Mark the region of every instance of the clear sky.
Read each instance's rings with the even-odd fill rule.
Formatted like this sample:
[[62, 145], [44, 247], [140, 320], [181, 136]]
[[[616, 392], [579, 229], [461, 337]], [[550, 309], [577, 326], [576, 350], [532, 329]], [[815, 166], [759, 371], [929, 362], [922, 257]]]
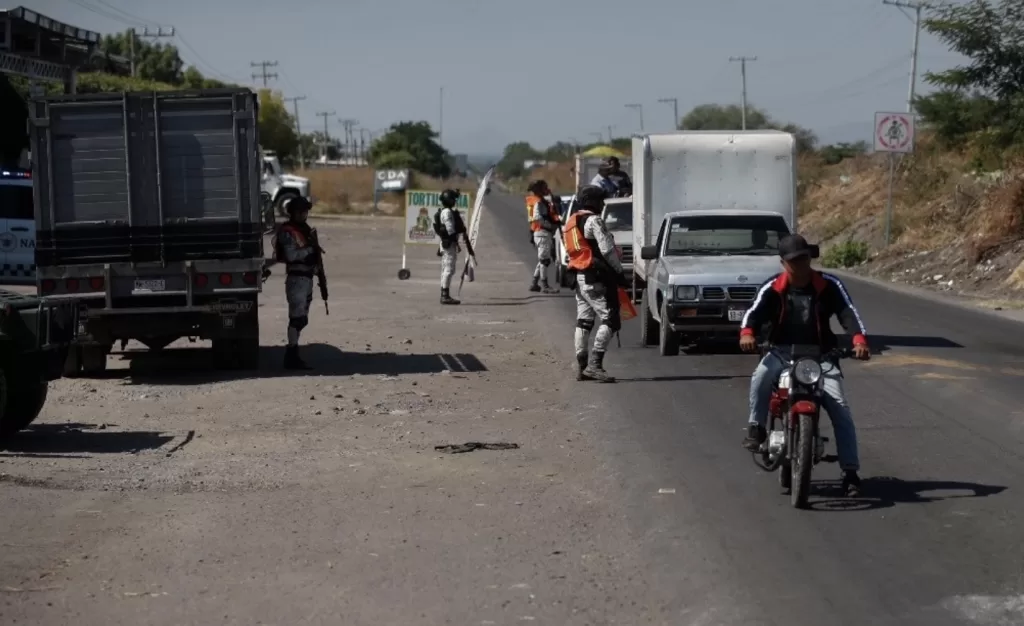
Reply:
[[[340, 134], [339, 118], [357, 119], [360, 126], [376, 131], [400, 120], [428, 120], [436, 127], [440, 118], [440, 90], [444, 85], [443, 144], [453, 152], [498, 154], [509, 141], [526, 140], [539, 147], [570, 138], [587, 143], [611, 124], [616, 137], [639, 131], [639, 114], [627, 103], [642, 103], [646, 131], [671, 129], [672, 108], [657, 99], [678, 97], [680, 115], [702, 102], [739, 103], [741, 82], [739, 63], [729, 63], [729, 56], [758, 56], [748, 67], [748, 100], [778, 119], [813, 128], [824, 141], [869, 139], [875, 110], [905, 110], [913, 29], [911, 13], [875, 0], [55, 0], [22, 0], [23, 5], [56, 19], [104, 33], [135, 27], [175, 26], [182, 57], [211, 76], [253, 85], [251, 61], [278, 61], [272, 86], [290, 96], [308, 96], [299, 106], [302, 129], [323, 128], [316, 112], [337, 112], [329, 119], [331, 135]], [[954, 66], [959, 58], [923, 31], [918, 73]]]

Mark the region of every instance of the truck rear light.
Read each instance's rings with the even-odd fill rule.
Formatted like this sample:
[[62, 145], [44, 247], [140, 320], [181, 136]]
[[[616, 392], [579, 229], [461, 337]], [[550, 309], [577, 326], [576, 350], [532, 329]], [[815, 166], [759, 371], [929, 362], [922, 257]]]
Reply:
[[41, 290], [45, 293], [53, 293], [56, 289], [56, 282], [51, 279], [44, 279], [41, 283]]
[[103, 277], [93, 277], [89, 279], [90, 288], [95, 291], [99, 291], [103, 290], [105, 282]]
[[194, 281], [197, 287], [205, 287], [208, 283], [208, 279], [207, 275], [203, 274], [198, 274], [194, 276]]
[[232, 275], [228, 273], [224, 273], [219, 275], [219, 281], [222, 286], [228, 286], [232, 284], [233, 279]]
[[257, 276], [255, 272], [245, 272], [243, 275], [243, 282], [248, 285], [255, 285], [257, 281]]
[[73, 292], [78, 291], [80, 287], [80, 281], [76, 278], [70, 278], [66, 280], [66, 286], [67, 290]]

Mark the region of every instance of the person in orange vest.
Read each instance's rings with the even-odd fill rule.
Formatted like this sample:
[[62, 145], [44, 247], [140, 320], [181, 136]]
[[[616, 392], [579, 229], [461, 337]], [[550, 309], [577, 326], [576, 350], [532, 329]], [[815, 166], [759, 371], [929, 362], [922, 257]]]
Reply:
[[[574, 285], [577, 308], [577, 319], [574, 337], [578, 381], [592, 380], [616, 382], [604, 369], [604, 357], [612, 336], [621, 329], [620, 305], [618, 298], [618, 286], [627, 283], [622, 265], [616, 251], [614, 238], [608, 231], [600, 216], [608, 192], [598, 186], [588, 185], [580, 189], [575, 198], [581, 208], [568, 219], [563, 230], [564, 246], [569, 258], [568, 269]], [[592, 351], [588, 351], [590, 334], [599, 318], [600, 323], [594, 339]]]
[[313, 232], [307, 221], [308, 215], [311, 205], [306, 198], [296, 197], [288, 201], [285, 207], [290, 219], [281, 225], [275, 238], [275, 257], [286, 266], [285, 291], [288, 309], [287, 345], [284, 358], [284, 368], [295, 370], [307, 370], [311, 368], [299, 357], [299, 337], [301, 332], [308, 324], [309, 311], [313, 296], [313, 278], [317, 271], [318, 264], [322, 262], [320, 251], [314, 244]]
[[546, 182], [541, 179], [531, 184], [529, 190], [533, 196], [533, 201], [529, 211], [530, 225], [534, 244], [537, 250], [538, 261], [529, 290], [533, 292], [558, 293], [558, 289], [551, 289], [548, 280], [548, 268], [553, 263], [554, 243], [554, 234], [559, 230], [560, 222], [560, 215], [558, 207], [554, 206], [552, 193]]

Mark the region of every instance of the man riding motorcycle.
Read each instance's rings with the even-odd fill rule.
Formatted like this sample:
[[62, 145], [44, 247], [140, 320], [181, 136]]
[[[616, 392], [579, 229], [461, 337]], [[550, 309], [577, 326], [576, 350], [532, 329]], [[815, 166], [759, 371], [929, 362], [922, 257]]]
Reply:
[[[757, 350], [757, 336], [764, 326], [769, 343], [778, 347], [767, 353], [752, 374], [749, 395], [750, 410], [747, 436], [742, 443], [745, 448], [756, 452], [767, 437], [766, 425], [772, 391], [786, 365], [775, 352], [793, 345], [818, 345], [824, 353], [836, 348], [838, 340], [830, 328], [830, 320], [835, 315], [846, 332], [852, 335], [854, 357], [867, 361], [870, 357], [865, 329], [845, 287], [837, 277], [814, 270], [810, 261], [818, 256], [818, 248], [808, 244], [804, 237], [794, 234], [780, 240], [778, 247], [784, 271], [769, 280], [759, 289], [753, 304], [742, 320], [740, 335], [740, 348], [748, 353]], [[848, 496], [858, 495], [860, 490], [859, 461], [855, 426], [845, 396], [841, 371], [835, 363], [823, 373], [823, 406], [832, 422], [842, 475], [842, 487]]]

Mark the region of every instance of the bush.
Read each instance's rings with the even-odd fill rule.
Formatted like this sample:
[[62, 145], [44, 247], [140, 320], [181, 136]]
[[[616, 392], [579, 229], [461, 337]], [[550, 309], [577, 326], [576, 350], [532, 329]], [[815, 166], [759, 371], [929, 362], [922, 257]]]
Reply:
[[85, 94], [94, 93], [102, 93], [132, 91], [167, 91], [181, 88], [165, 83], [136, 78], [96, 72], [79, 73], [77, 80], [77, 92]]
[[857, 242], [850, 240], [837, 244], [829, 249], [822, 258], [822, 263], [825, 267], [834, 268], [849, 268], [860, 264], [866, 261], [868, 257], [868, 245], [863, 242]]

